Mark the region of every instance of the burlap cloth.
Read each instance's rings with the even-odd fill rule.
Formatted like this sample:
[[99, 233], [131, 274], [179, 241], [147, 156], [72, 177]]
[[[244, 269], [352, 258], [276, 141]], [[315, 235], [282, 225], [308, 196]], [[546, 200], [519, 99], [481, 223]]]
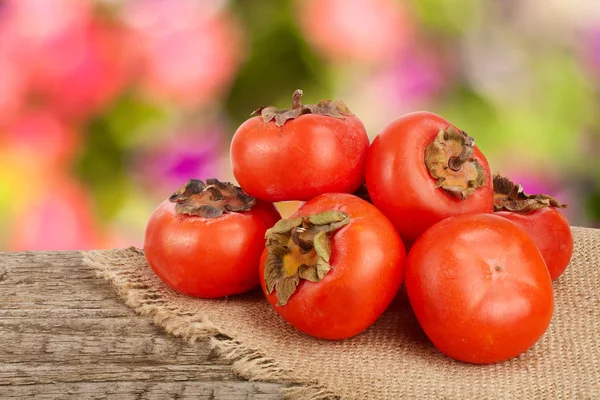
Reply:
[[287, 383], [283, 391], [291, 399], [398, 399], [402, 398], [445, 399], [600, 399], [600, 230], [573, 228], [575, 247], [573, 259], [566, 273], [555, 284], [555, 313], [549, 329], [540, 341], [530, 350], [516, 359], [494, 365], [478, 366], [457, 362], [441, 354], [427, 340], [410, 309], [405, 293], [401, 293], [387, 312], [366, 332], [349, 340], [334, 342], [314, 339], [297, 331], [281, 319], [258, 292], [216, 300], [201, 300], [179, 295], [165, 286], [148, 267], [142, 252], [133, 248], [120, 250], [84, 252], [85, 263], [98, 269], [99, 274], [113, 283], [125, 301], [139, 313], [153, 316], [155, 323], [171, 334], [193, 341], [199, 338], [211, 337], [211, 343], [224, 357], [233, 360], [233, 370], [244, 378]]

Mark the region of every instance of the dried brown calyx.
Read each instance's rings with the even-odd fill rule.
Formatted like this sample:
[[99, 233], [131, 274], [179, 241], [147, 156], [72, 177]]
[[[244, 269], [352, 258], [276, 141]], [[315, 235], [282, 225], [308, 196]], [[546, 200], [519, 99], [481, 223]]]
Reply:
[[297, 89], [294, 93], [292, 99], [292, 109], [279, 109], [273, 106], [264, 106], [254, 111], [251, 115], [260, 115], [265, 123], [274, 120], [277, 126], [283, 126], [288, 120], [297, 118], [305, 114], [311, 114], [322, 115], [340, 119], [344, 119], [344, 116], [353, 116], [353, 114], [342, 101], [323, 100], [315, 105], [302, 105], [301, 99], [304, 91]]
[[267, 252], [264, 273], [267, 292], [272, 293], [275, 289], [278, 299], [278, 307], [286, 304], [295, 291], [302, 278], [314, 282], [320, 282], [330, 269], [331, 247], [330, 238], [336, 231], [350, 222], [350, 218], [346, 213], [333, 210], [305, 217], [281, 220], [265, 233]]
[[256, 199], [245, 193], [241, 188], [230, 183], [221, 182], [216, 179], [207, 179], [205, 184], [202, 180], [192, 179], [169, 197], [169, 201], [175, 204], [177, 213], [202, 217], [207, 218], [215, 218], [221, 216], [223, 213], [249, 211], [256, 203]]
[[432, 177], [436, 179], [436, 187], [441, 188], [451, 195], [463, 200], [470, 196], [477, 189], [486, 185], [486, 176], [483, 168], [473, 156], [475, 141], [463, 131], [459, 131], [453, 127], [440, 131], [433, 141], [427, 147], [425, 153], [425, 163]]
[[508, 211], [526, 214], [535, 210], [547, 207], [566, 208], [568, 204], [561, 204], [552, 196], [543, 194], [529, 195], [525, 194], [521, 184], [515, 184], [507, 178], [497, 174], [493, 177], [494, 193], [494, 211]]

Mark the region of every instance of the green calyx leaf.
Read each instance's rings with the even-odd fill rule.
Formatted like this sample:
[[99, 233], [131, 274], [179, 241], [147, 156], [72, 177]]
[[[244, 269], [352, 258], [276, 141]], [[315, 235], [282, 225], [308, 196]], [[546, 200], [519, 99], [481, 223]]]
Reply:
[[566, 208], [568, 204], [562, 204], [552, 196], [544, 194], [529, 195], [525, 194], [521, 184], [515, 184], [507, 178], [500, 175], [496, 174], [493, 179], [495, 197], [494, 204], [494, 211], [509, 211], [524, 214], [546, 207]]
[[274, 120], [277, 126], [283, 126], [288, 120], [297, 118], [305, 114], [311, 114], [327, 116], [344, 120], [344, 116], [353, 116], [353, 114], [342, 101], [323, 100], [315, 105], [302, 105], [301, 99], [303, 92], [299, 89], [294, 92], [292, 100], [293, 105], [291, 109], [279, 109], [273, 106], [264, 106], [254, 111], [251, 115], [261, 115], [264, 124]]
[[176, 210], [179, 214], [183, 214], [208, 218], [215, 218], [220, 216], [224, 213], [249, 211], [256, 203], [256, 199], [248, 195], [239, 187], [227, 182], [221, 182], [216, 179], [208, 179], [205, 184], [202, 180], [192, 179], [184, 185], [169, 197], [169, 201], [175, 204]]
[[[304, 217], [282, 220], [266, 232], [266, 241], [267, 255], [264, 267], [264, 273], [266, 289], [269, 294], [275, 290], [278, 298], [277, 306], [284, 306], [295, 292], [301, 278], [313, 282], [320, 282], [331, 268], [330, 262], [332, 253], [331, 236], [338, 230], [350, 222], [350, 217], [344, 212], [332, 210]], [[315, 261], [308, 263], [299, 261], [292, 258], [285, 261], [286, 256], [295, 254]]]
[[279, 295], [279, 299], [278, 306], [282, 306], [286, 304], [289, 298], [295, 291], [300, 281], [300, 276], [298, 274], [290, 276], [283, 276], [276, 282], [275, 287], [276, 290]]
[[331, 255], [331, 244], [329, 239], [325, 231], [319, 231], [314, 237], [314, 241], [313, 243], [315, 251], [318, 257], [322, 259], [326, 262], [329, 263]]

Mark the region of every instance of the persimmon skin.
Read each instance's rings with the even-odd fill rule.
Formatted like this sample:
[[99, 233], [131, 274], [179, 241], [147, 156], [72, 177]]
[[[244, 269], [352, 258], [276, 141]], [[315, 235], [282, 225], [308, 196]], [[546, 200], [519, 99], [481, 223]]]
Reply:
[[545, 207], [526, 214], [520, 214], [515, 212], [505, 211], [496, 212], [495, 214], [510, 220], [515, 223], [522, 229], [529, 234], [540, 251], [544, 259], [552, 280], [556, 280], [564, 273], [571, 259], [573, 251], [573, 241], [572, 232], [568, 221], [564, 215], [557, 209], [553, 207]]
[[477, 364], [485, 364], [499, 362], [513, 358], [531, 348], [546, 331], [551, 320], [554, 306], [552, 282], [541, 254], [528, 234], [511, 221], [493, 214], [479, 214], [451, 217], [433, 226], [414, 243], [408, 256], [405, 280], [406, 289], [411, 305], [422, 328], [434, 345], [443, 353], [457, 360]]
[[240, 186], [250, 195], [263, 200], [272, 202], [296, 200], [305, 201], [324, 193], [352, 193], [364, 183], [364, 175], [369, 139], [363, 124], [357, 117], [346, 115], [342, 118], [313, 114], [305, 114], [297, 118], [286, 121], [283, 126], [278, 126], [274, 121], [264, 122], [260, 116], [248, 119], [236, 131], [231, 143], [230, 156], [234, 175]]
[[312, 215], [331, 210], [343, 211], [351, 217], [349, 224], [341, 228], [331, 236], [331, 268], [320, 282], [301, 280], [295, 292], [284, 306], [277, 306], [278, 299], [277, 292], [267, 293], [264, 274], [264, 268], [268, 250], [264, 251], [261, 259], [260, 282], [267, 299], [279, 315], [300, 331], [317, 338], [336, 340], [344, 339], [357, 335], [373, 324], [385, 310], [394, 298], [402, 283], [406, 256], [402, 241], [387, 218], [371, 204], [355, 196], [348, 194], [324, 194], [309, 201], [297, 210], [290, 218]]
[[175, 204], [165, 200], [153, 213], [147, 225], [145, 234], [144, 253], [150, 266], [160, 279], [173, 289], [180, 293], [201, 298], [214, 298], [243, 293], [259, 286], [259, 261], [264, 245], [264, 235], [267, 229], [274, 225], [281, 216], [272, 204], [260, 202], [249, 211], [226, 213], [216, 218], [207, 218], [176, 213]]
[[477, 189], [465, 199], [460, 199], [447, 193], [436, 185], [436, 179], [432, 177], [425, 163], [425, 154], [426, 148], [440, 132], [454, 126], [442, 117], [429, 112], [414, 112], [400, 117], [388, 124], [378, 135], [373, 142], [368, 152], [366, 168], [366, 182], [368, 191], [374, 205], [387, 216], [405, 241], [410, 242], [415, 240], [432, 225], [448, 217], [464, 214], [493, 212], [494, 196], [491, 174], [487, 160], [478, 148], [474, 147], [473, 157], [485, 171], [486, 185]]

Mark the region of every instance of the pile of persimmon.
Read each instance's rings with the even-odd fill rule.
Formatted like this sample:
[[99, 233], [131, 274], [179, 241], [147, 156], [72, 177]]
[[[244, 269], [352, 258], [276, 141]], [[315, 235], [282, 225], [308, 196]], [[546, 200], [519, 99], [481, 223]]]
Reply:
[[[156, 209], [147, 226], [144, 249], [149, 265], [164, 282], [179, 293], [202, 298], [223, 297], [242, 293], [259, 286], [277, 313], [302, 332], [323, 339], [345, 339], [363, 332], [381, 316], [404, 283], [415, 316], [434, 346], [452, 358], [473, 363], [491, 363], [513, 358], [533, 346], [546, 331], [553, 314], [553, 281], [565, 272], [574, 247], [569, 224], [558, 208], [564, 207], [549, 195], [529, 195], [505, 177], [491, 175], [487, 160], [475, 144], [475, 139], [440, 116], [427, 112], [410, 113], [388, 123], [371, 144], [362, 122], [342, 102], [325, 100], [313, 105], [301, 104], [302, 91], [294, 92], [291, 109], [262, 107], [236, 130], [231, 143], [231, 163], [238, 186], [213, 179], [189, 181]], [[306, 201], [288, 219], [282, 219], [273, 202]]]

